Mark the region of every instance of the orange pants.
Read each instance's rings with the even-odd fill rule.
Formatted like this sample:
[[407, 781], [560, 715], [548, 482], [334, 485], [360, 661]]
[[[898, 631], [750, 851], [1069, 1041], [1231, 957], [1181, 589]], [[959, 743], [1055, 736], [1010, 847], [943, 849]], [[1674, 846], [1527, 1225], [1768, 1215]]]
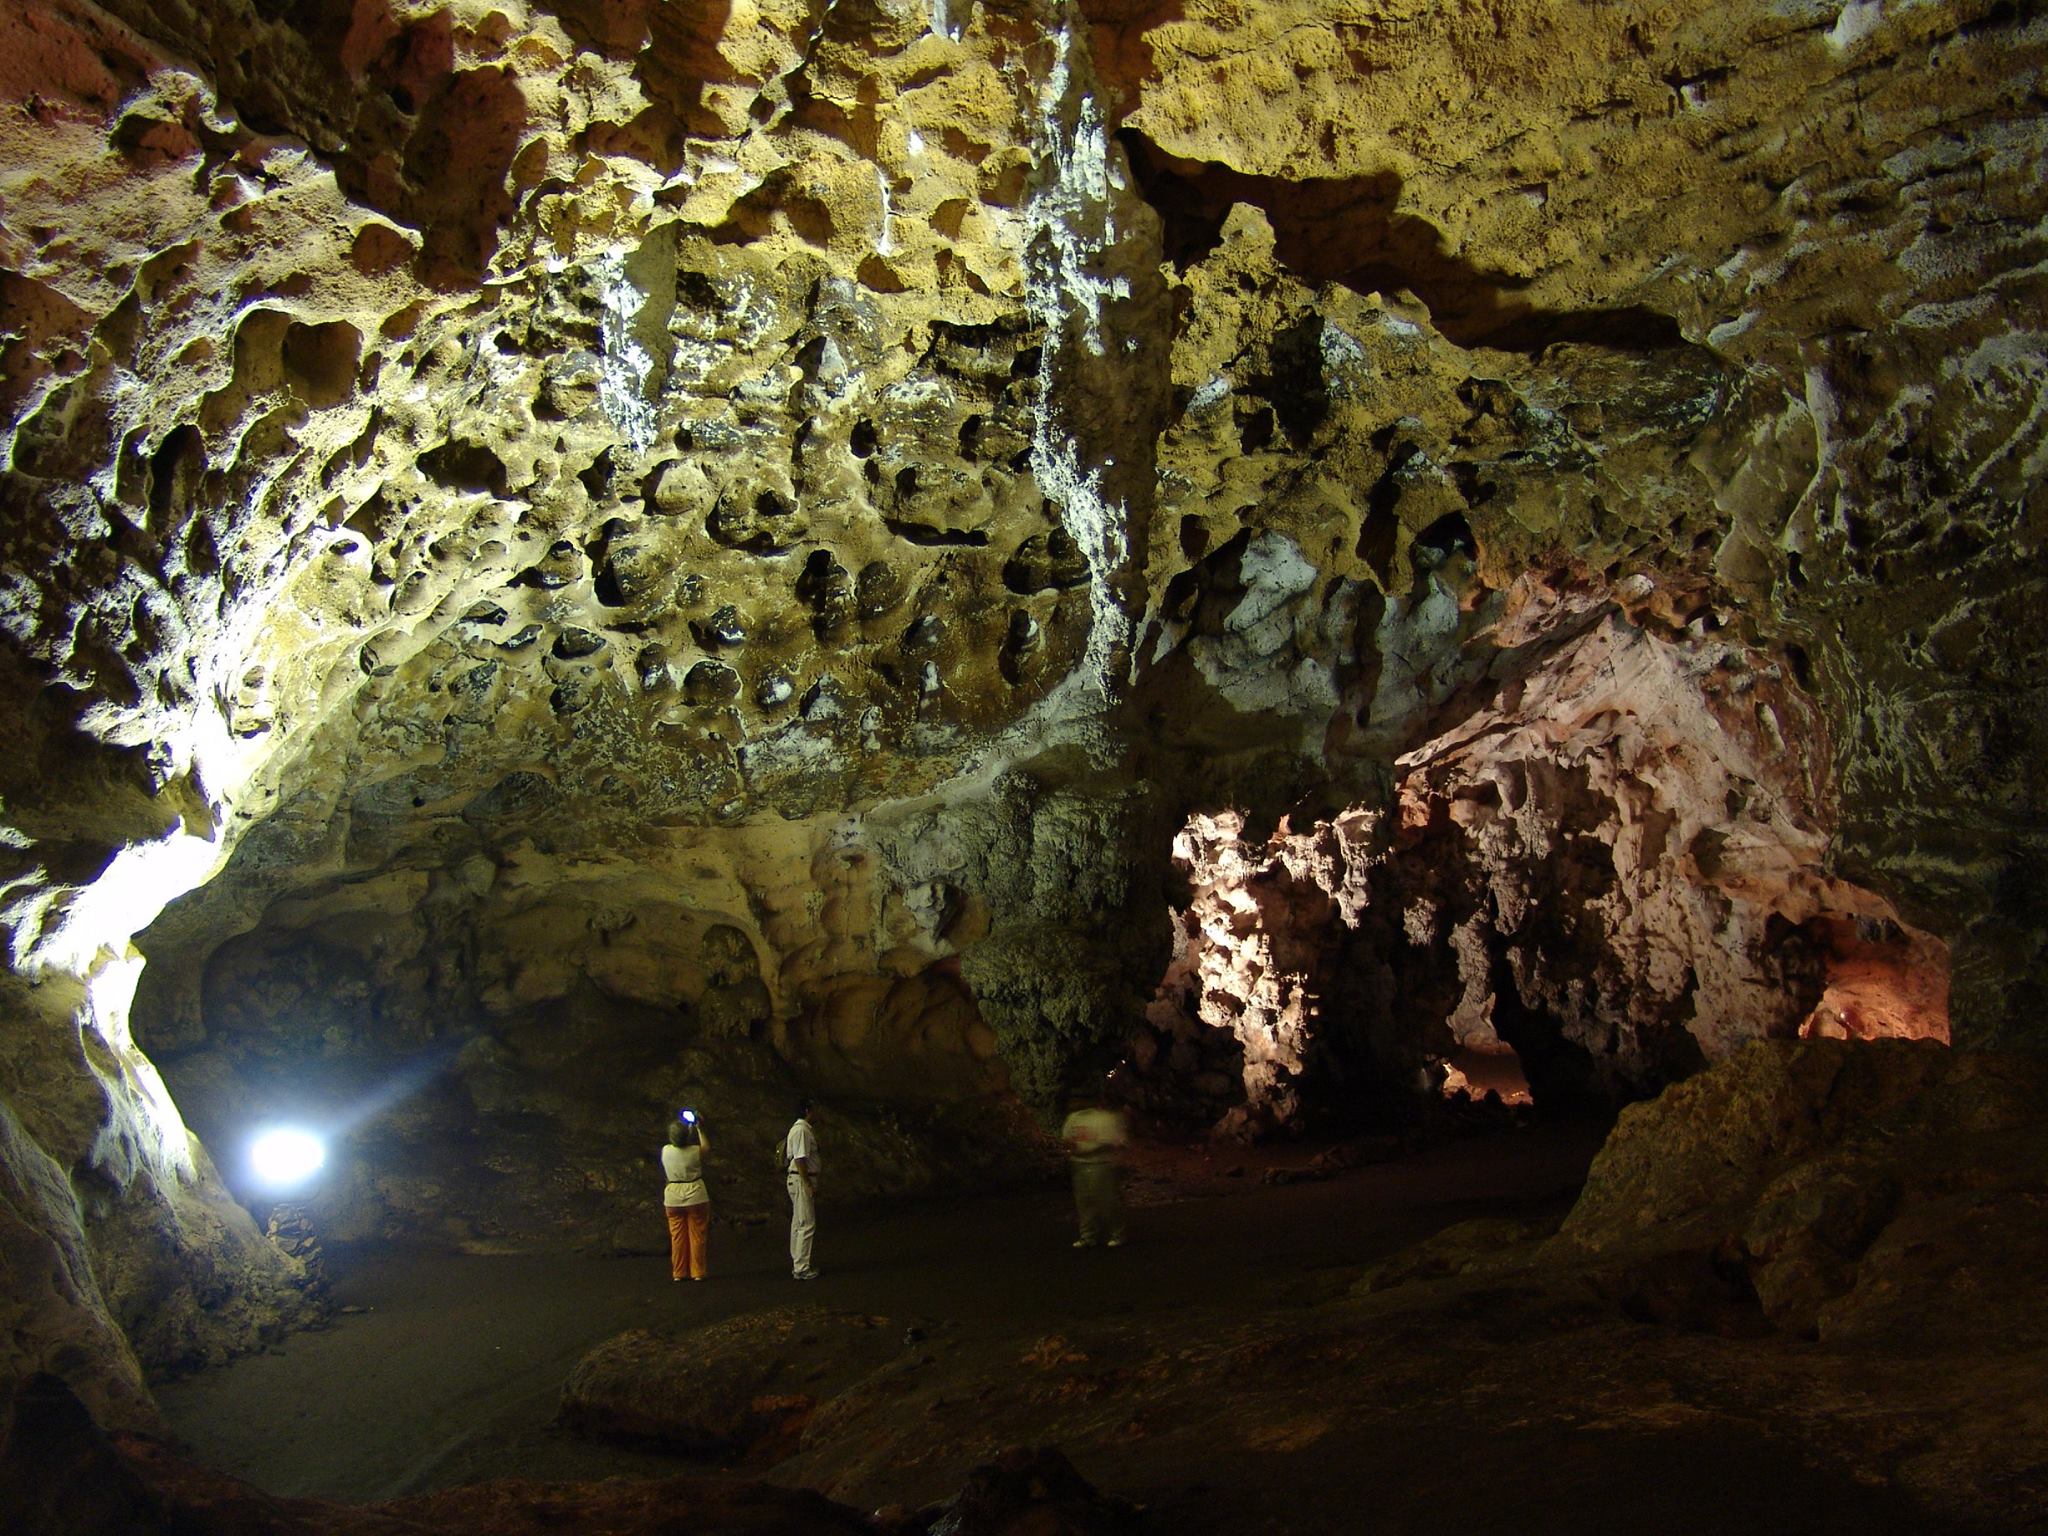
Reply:
[[671, 1270], [673, 1280], [706, 1278], [708, 1270], [707, 1245], [709, 1217], [709, 1207], [708, 1203], [685, 1207], [664, 1207], [670, 1235]]

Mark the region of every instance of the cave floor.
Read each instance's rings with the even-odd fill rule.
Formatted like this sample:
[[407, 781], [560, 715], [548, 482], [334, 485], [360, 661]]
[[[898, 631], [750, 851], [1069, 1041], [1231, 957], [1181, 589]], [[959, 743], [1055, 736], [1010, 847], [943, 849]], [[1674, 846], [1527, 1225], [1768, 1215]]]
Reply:
[[778, 1225], [715, 1229], [710, 1282], [671, 1285], [663, 1258], [346, 1251], [329, 1257], [341, 1317], [270, 1352], [161, 1386], [165, 1418], [201, 1460], [275, 1493], [367, 1501], [502, 1476], [561, 1479], [667, 1475], [690, 1465], [675, 1456], [581, 1439], [552, 1426], [565, 1379], [593, 1344], [629, 1328], [679, 1331], [794, 1305], [867, 1315], [922, 1332], [916, 1373], [854, 1390], [804, 1440], [739, 1469], [867, 1507], [944, 1498], [973, 1460], [1006, 1443], [1057, 1442], [1102, 1490], [1144, 1504], [1164, 1530], [1631, 1532], [1961, 1532], [1891, 1476], [1928, 1426], [1909, 1409], [1874, 1411], [1919, 1368], [1806, 1357], [1796, 1341], [1719, 1339], [1639, 1324], [1542, 1287], [1466, 1288], [1390, 1315], [1350, 1294], [1365, 1267], [1458, 1221], [1495, 1217], [1543, 1222], [1563, 1215], [1601, 1138], [1598, 1126], [1550, 1126], [1442, 1143], [1410, 1156], [1301, 1182], [1265, 1184], [1260, 1160], [1159, 1151], [1132, 1182], [1132, 1240], [1120, 1250], [1072, 1251], [1070, 1206], [1057, 1190], [821, 1216], [818, 1284], [791, 1283]]

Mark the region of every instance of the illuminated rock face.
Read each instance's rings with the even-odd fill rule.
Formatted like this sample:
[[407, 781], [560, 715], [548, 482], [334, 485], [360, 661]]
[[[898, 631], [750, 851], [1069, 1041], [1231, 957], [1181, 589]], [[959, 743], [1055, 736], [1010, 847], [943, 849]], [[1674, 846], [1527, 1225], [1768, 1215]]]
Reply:
[[1508, 595], [1485, 680], [1437, 713], [1439, 734], [1397, 758], [1394, 804], [1247, 840], [1242, 816], [1196, 814], [1174, 845], [1194, 892], [1141, 1056], [1148, 1067], [1205, 1025], [1230, 1030], [1243, 1048], [1241, 1124], [1293, 1120], [1308, 1099], [1442, 1076], [1461, 1058], [1513, 1052], [1537, 1096], [1605, 1097], [1651, 1090], [1754, 1039], [1812, 1035], [1948, 1039], [1947, 952], [1939, 940], [1904, 925], [1885, 899], [1825, 872], [1831, 817], [1824, 728], [1778, 665], [1732, 641], [1637, 627], [1605, 601], [1520, 584]]
[[[0, 512], [7, 520], [3, 907], [14, 971], [4, 1081], [24, 1240], [66, 1255], [63, 1284], [24, 1274], [32, 1354], [91, 1333], [113, 1402], [140, 1403], [137, 1366], [108, 1340], [178, 1312], [135, 1232], [176, 1226], [188, 1282], [274, 1298], [148, 1358], [228, 1347], [293, 1314], [292, 1273], [233, 1212], [173, 1098], [227, 1160], [240, 1117], [313, 1087], [361, 1106], [424, 1073], [387, 1139], [457, 1153], [456, 1123], [493, 1129], [507, 1182], [570, 1147], [587, 1182], [523, 1204], [352, 1163], [352, 1219], [419, 1231], [462, 1204], [460, 1239], [571, 1231], [561, 1210], [628, 1209], [640, 1129], [678, 1096], [723, 1095], [740, 1136], [765, 1144], [799, 1081], [922, 1125], [1006, 1084], [1033, 1098], [1126, 1052], [1200, 1114], [1409, 1075], [1457, 1044], [1514, 1043], [1537, 1089], [1637, 1092], [1759, 1033], [1939, 1033], [1949, 963], [1958, 1040], [2023, 1042], [2041, 1009], [2042, 549], [2039, 24], [1996, 4], [1550, 8], [1363, 18], [1338, 5], [445, 3], [411, 0], [277, 16], [245, 1], [29, 0], [0, 21]], [[880, 1188], [937, 1143], [876, 1131], [854, 1160]], [[1209, 878], [1225, 857], [1284, 879]]]

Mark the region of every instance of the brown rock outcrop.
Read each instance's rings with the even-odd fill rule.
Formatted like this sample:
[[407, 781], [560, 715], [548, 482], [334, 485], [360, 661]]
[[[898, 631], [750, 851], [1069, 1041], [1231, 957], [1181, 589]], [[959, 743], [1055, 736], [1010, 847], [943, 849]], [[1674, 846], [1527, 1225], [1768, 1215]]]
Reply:
[[1631, 1263], [1655, 1253], [1712, 1256], [1745, 1272], [1765, 1316], [1779, 1327], [1836, 1342], [1910, 1351], [1995, 1346], [2019, 1352], [2048, 1345], [2029, 1280], [2048, 1249], [2048, 1189], [2044, 1189], [2044, 1075], [2039, 1058], [1943, 1052], [1926, 1045], [1813, 1040], [1790, 1045], [1753, 1044], [1715, 1069], [1625, 1112], [1556, 1241], [1568, 1249]]

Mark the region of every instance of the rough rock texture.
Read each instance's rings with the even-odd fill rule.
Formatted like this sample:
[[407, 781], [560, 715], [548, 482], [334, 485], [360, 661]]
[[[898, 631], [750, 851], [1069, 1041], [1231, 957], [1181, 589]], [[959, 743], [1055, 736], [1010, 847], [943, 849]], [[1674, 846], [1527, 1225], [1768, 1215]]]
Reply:
[[1744, 1272], [1764, 1313], [1777, 1326], [1835, 1342], [1924, 1350], [1996, 1344], [2017, 1351], [2048, 1347], [2033, 1280], [2048, 1252], [2048, 1154], [2041, 1105], [2048, 1078], [2037, 1058], [1965, 1054], [1894, 1044], [1861, 1048], [1814, 1040], [1792, 1047], [1753, 1044], [1717, 1068], [1628, 1111], [1597, 1161], [1558, 1243], [1598, 1255], [1707, 1254]]
[[[856, 1098], [860, 1109], [822, 1118], [836, 1200], [985, 1179], [1013, 1160], [1017, 1113], [988, 1103], [996, 1044], [957, 979], [881, 977], [817, 1014], [777, 1019], [774, 992], [744, 931], [674, 903], [674, 884], [642, 868], [583, 869], [565, 881], [555, 860], [524, 853], [521, 878], [483, 899], [456, 882], [422, 876], [363, 883], [280, 904], [263, 926], [213, 949], [181, 1004], [163, 997], [181, 973], [166, 967], [148, 1038], [191, 1125], [221, 1152], [232, 1186], [253, 1191], [239, 1162], [250, 1129], [271, 1119], [307, 1120], [335, 1134], [334, 1165], [311, 1206], [329, 1238], [424, 1235], [477, 1248], [575, 1241], [636, 1249], [663, 1244], [655, 1154], [673, 1111], [691, 1104], [704, 1119], [713, 1202], [720, 1217], [755, 1219], [785, 1202], [769, 1149], [788, 1124], [803, 1086]], [[822, 852], [813, 865], [785, 865], [793, 923], [824, 882], [843, 884], [838, 857]], [[696, 900], [706, 902], [731, 849], [697, 864]]]
[[[277, 9], [244, 0], [25, 0], [0, 20], [0, 687], [8, 701], [0, 905], [11, 961], [4, 1054], [12, 1327], [0, 1375], [47, 1363], [140, 1411], [117, 1320], [159, 1361], [247, 1345], [299, 1312], [292, 1269], [225, 1198], [178, 1105], [227, 1163], [240, 1116], [299, 1107], [382, 1116], [339, 1180], [359, 1225], [491, 1241], [630, 1194], [629, 1153], [678, 1093], [722, 1095], [749, 1168], [795, 1083], [907, 1125], [1007, 1087], [1042, 1106], [1068, 1077], [1150, 1049], [1182, 1105], [1276, 1113], [1325, 1070], [1367, 1098], [1460, 1048], [1512, 1043], [1538, 1092], [1648, 1089], [1761, 1033], [1939, 1033], [1944, 945], [1958, 1043], [2026, 1044], [2043, 1008], [2043, 598], [2041, 16], [1999, 0], [1440, 8], [1045, 0], [980, 5], [413, 0]], [[1238, 987], [1190, 940], [1216, 890], [1177, 890], [1172, 836], [1242, 813], [1247, 869], [1369, 835], [1374, 899], [1301, 875], [1259, 940], [1290, 980]], [[923, 1129], [853, 1159], [877, 1189], [947, 1140]], [[1170, 963], [1183, 1017], [1130, 1035]]]
[[227, 1197], [205, 1148], [183, 1128], [154, 1070], [131, 1048], [118, 1047], [103, 1007], [60, 981], [29, 989], [10, 977], [0, 988], [8, 1013], [7, 1057], [21, 1087], [0, 1109], [0, 1281], [16, 1369], [57, 1371], [105, 1422], [150, 1426], [155, 1421], [143, 1374], [211, 1363], [321, 1318], [324, 1305], [304, 1265], [264, 1241], [244, 1209]]
[[1397, 1082], [1470, 1056], [1514, 1055], [1538, 1098], [1649, 1090], [1750, 1040], [1804, 1034], [1948, 1039], [1947, 954], [1941, 942], [1902, 923], [1884, 898], [1829, 873], [1830, 765], [1814, 709], [1774, 660], [1727, 639], [1639, 627], [1602, 600], [1519, 584], [1489, 630], [1497, 651], [1438, 714], [1457, 723], [1395, 759], [1394, 803], [1251, 838], [1240, 813], [1196, 814], [1174, 845], [1194, 893], [1136, 1059], [1141, 1074], [1175, 1083], [1174, 1049], [1198, 1043], [1207, 1026], [1233, 1032], [1242, 1048], [1242, 1118], [1294, 1119], [1306, 1089]]
[[1527, 1530], [1726, 1529], [1729, 1522], [1896, 1531], [2033, 1531], [2048, 1487], [2043, 1431], [2048, 1352], [2035, 1282], [2045, 1237], [2043, 1064], [2037, 1056], [1945, 1051], [1923, 1042], [1757, 1042], [1649, 1104], [1630, 1108], [1564, 1224], [1499, 1220], [1463, 1224], [1386, 1261], [1225, 1305], [1096, 1319], [1039, 1339], [934, 1339], [819, 1407], [781, 1475], [841, 1496], [916, 1498], [1022, 1425], [1120, 1473], [1105, 1486], [1146, 1499], [1160, 1524], [1228, 1530], [1278, 1513], [1291, 1530], [1355, 1530], [1362, 1503], [1388, 1531], [1509, 1522]]
[[581, 1433], [663, 1445], [694, 1454], [771, 1463], [792, 1448], [819, 1403], [835, 1396], [904, 1348], [903, 1328], [881, 1318], [807, 1308], [754, 1315], [695, 1330], [683, 1339], [637, 1330], [606, 1341], [580, 1360], [563, 1389], [561, 1421]]
[[195, 1536], [414, 1536], [432, 1530], [458, 1536], [517, 1536], [572, 1527], [633, 1536], [688, 1530], [721, 1536], [834, 1536], [838, 1533], [943, 1533], [953, 1536], [1115, 1536], [1136, 1528], [1129, 1509], [1094, 1492], [1057, 1451], [1015, 1449], [972, 1471], [953, 1500], [919, 1515], [902, 1509], [874, 1517], [806, 1491], [703, 1474], [585, 1484], [497, 1481], [370, 1506], [274, 1497], [226, 1475], [193, 1465], [165, 1443], [140, 1434], [106, 1434], [57, 1377], [29, 1377], [11, 1400], [0, 1446], [0, 1510], [13, 1530], [107, 1536], [142, 1530], [175, 1530]]
[[[1272, 227], [1278, 260], [1308, 281], [1243, 343], [1221, 319], [1265, 295], [1198, 305], [1176, 348], [1175, 384], [1194, 393], [1160, 458], [1208, 400], [1253, 429], [1244, 451], [1190, 481], [1272, 527], [1282, 502], [1322, 535], [1302, 550], [1390, 549], [1452, 513], [1465, 519], [1490, 586], [1507, 586], [1531, 556], [1561, 543], [1622, 577], [1652, 567], [1667, 587], [1691, 554], [1706, 585], [1675, 584], [1675, 614], [1774, 636], [1834, 722], [1844, 814], [1838, 859], [1884, 876], [1924, 920], [1959, 940], [1956, 1005], [1983, 1039], [2026, 1028], [2039, 978], [2039, 664], [2020, 617], [2039, 596], [2038, 339], [2037, 16], [1991, 7], [1686, 6], [1554, 16], [1544, 7], [1392, 17], [1199, 6], [1102, 8], [1097, 42], [1150, 198], [1182, 210], [1167, 249], [1229, 253], [1234, 229]], [[1328, 320], [1365, 347], [1392, 330], [1414, 361], [1373, 370], [1406, 398], [1342, 445], [1326, 422], [1301, 430], [1339, 389], [1277, 389], [1272, 350], [1296, 322], [1297, 347], [1319, 354]]]

